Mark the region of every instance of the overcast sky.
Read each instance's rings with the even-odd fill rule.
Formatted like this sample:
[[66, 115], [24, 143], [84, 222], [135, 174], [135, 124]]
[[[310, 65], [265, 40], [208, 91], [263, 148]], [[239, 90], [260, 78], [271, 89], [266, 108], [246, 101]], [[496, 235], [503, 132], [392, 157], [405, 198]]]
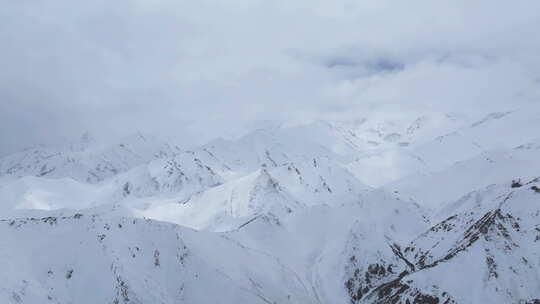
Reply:
[[77, 1], [73, 0], [1, 0], [0, 5], [0, 155], [34, 144], [50, 142], [90, 131], [97, 137], [114, 137], [137, 131], [176, 136], [190, 144], [255, 125], [260, 121], [306, 121], [314, 119], [347, 119], [372, 115], [414, 115], [427, 112], [484, 112], [540, 101], [540, 1], [455, 0], [451, 1], [247, 0], [114, 0]]

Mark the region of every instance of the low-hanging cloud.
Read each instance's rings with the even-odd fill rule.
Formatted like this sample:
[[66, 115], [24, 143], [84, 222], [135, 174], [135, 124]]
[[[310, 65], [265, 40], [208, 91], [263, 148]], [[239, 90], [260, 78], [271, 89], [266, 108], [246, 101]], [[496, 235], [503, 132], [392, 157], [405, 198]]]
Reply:
[[26, 146], [74, 136], [88, 130], [99, 136], [112, 138], [139, 130], [178, 137], [186, 144], [192, 144], [262, 120], [303, 121], [322, 118], [347, 119], [398, 112], [455, 111], [473, 112], [512, 107], [519, 103], [536, 102], [540, 96], [540, 62], [537, 57], [540, 52], [540, 3], [536, 1], [505, 2], [499, 1], [411, 1], [407, 2], [328, 0], [311, 1], [215, 0], [185, 1], [159, 0], [107, 1], [21, 0], [2, 3], [0, 17], [0, 155]]

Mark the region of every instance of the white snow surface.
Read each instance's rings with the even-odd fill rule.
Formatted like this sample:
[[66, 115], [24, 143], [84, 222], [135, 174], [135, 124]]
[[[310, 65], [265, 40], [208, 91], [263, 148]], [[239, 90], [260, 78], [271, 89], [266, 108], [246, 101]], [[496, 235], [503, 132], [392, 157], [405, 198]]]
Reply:
[[140, 133], [111, 144], [98, 143], [86, 134], [78, 141], [55, 146], [31, 148], [0, 159], [0, 303], [378, 303], [540, 303], [540, 107], [526, 107], [474, 117], [458, 113], [426, 114], [411, 118], [373, 119], [361, 117], [353, 121], [321, 121], [260, 129], [236, 139], [218, 139], [190, 149]]

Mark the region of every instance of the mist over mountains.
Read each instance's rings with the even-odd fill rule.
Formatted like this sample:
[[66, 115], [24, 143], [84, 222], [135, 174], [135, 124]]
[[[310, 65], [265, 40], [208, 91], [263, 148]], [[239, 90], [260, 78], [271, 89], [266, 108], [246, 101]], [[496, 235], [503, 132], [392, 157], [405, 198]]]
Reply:
[[233, 3], [219, 0], [184, 1], [170, 0], [95, 1], [84, 3], [62, 0], [55, 1], [34, 0], [3, 2], [0, 21], [0, 65], [3, 71], [0, 76], [0, 155], [10, 154], [38, 144], [59, 144], [88, 130], [101, 141], [113, 142], [138, 131], [174, 138], [183, 146], [197, 146], [219, 137], [239, 137], [265, 125], [264, 121], [301, 124], [319, 120], [353, 121], [364, 118], [413, 120], [423, 115], [440, 115], [457, 112], [479, 120], [486, 113], [507, 111], [522, 105], [536, 103], [540, 97], [538, 82], [540, 78], [538, 24], [540, 7], [537, 1], [527, 0], [516, 3], [495, 3], [485, 0], [473, 3], [463, 0], [442, 3], [420, 0], [404, 3], [391, 1], [307, 0], [284, 1], [240, 0]]

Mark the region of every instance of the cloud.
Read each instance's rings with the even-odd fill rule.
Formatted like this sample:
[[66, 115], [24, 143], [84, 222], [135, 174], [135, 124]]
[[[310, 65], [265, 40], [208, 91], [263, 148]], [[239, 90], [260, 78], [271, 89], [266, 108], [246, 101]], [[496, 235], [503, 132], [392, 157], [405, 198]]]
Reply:
[[301, 121], [322, 118], [353, 118], [368, 115], [390, 115], [395, 112], [414, 116], [417, 112], [442, 111], [482, 112], [489, 108], [511, 108], [520, 103], [537, 102], [539, 95], [540, 65], [537, 58], [540, 48], [540, 5], [537, 1], [503, 2], [484, 1], [410, 2], [327, 0], [310, 1], [216, 0], [184, 1], [161, 0], [115, 1], [20, 0], [5, 3], [0, 14], [0, 154], [16, 150], [24, 146], [75, 136], [87, 130], [98, 136], [112, 138], [139, 130], [178, 137], [187, 146], [264, 120]]

